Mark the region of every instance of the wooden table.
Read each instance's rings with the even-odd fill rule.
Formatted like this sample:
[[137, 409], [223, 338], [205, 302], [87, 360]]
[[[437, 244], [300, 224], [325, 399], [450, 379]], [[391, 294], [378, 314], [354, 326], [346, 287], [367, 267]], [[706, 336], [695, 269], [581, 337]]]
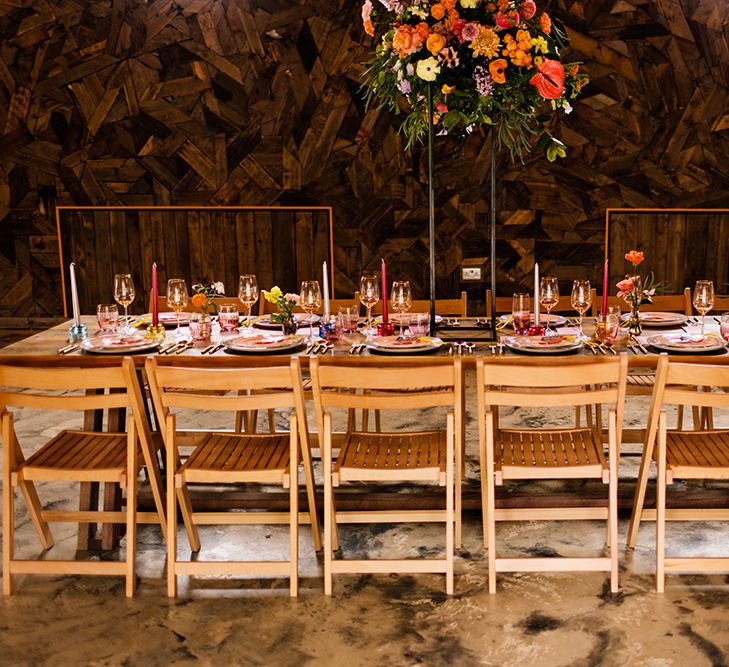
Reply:
[[[84, 356], [87, 363], [93, 363], [93, 359], [109, 355], [95, 355], [79, 351], [63, 356], [58, 354], [58, 350], [67, 344], [69, 321], [0, 349], [0, 355], [9, 355], [22, 363], [22, 357], [47, 360], [48, 366], [76, 364], [79, 356]], [[487, 363], [507, 360], [522, 363], [526, 360], [539, 365], [557, 364], [565, 359], [563, 355], [525, 355], [506, 350], [502, 356], [494, 354], [497, 350], [493, 341], [476, 342], [473, 354], [462, 355], [462, 363], [467, 368], [475, 368], [476, 357], [484, 357]], [[419, 365], [432, 363], [449, 355], [445, 349], [417, 356], [385, 355], [371, 354], [367, 351], [357, 357], [348, 357], [348, 346], [334, 349], [333, 354], [354, 359], [363, 366], [390, 358], [406, 363], [411, 362]], [[205, 364], [213, 366], [263, 366], [270, 363], [273, 358], [280, 360], [288, 355], [233, 354], [221, 351], [212, 356], [205, 355]], [[628, 352], [631, 373], [648, 373], [657, 365], [657, 354], [650, 353], [645, 355]], [[729, 354], [725, 350], [722, 354], [702, 355], [675, 355], [671, 358], [694, 361], [709, 360], [713, 363], [729, 363]], [[89, 507], [92, 502], [98, 502], [98, 489], [90, 485], [83, 485], [81, 503]], [[199, 343], [174, 358], [189, 361], [189, 357], [199, 357], [208, 343]], [[104, 508], [112, 507], [119, 502], [119, 492], [117, 488], [104, 489]], [[80, 530], [79, 548], [86, 548], [92, 544], [90, 533], [82, 535]], [[255, 505], [255, 498], [249, 494], [240, 493], [235, 500]], [[96, 329], [95, 317], [85, 316], [83, 320], [92, 334]], [[480, 508], [480, 499], [475, 496], [470, 502], [464, 496], [464, 507]], [[136, 362], [141, 368], [145, 358], [151, 352], [132, 355]], [[718, 325], [710, 316], [707, 320], [707, 331], [718, 331]], [[574, 357], [591, 357], [593, 353], [585, 349], [568, 355]], [[113, 538], [108, 532], [103, 535], [102, 547], [108, 548]], [[296, 353], [302, 360], [303, 365], [307, 367], [310, 356], [301, 351]], [[94, 416], [88, 416], [86, 427], [100, 426]], [[372, 500], [376, 503], [386, 504], [388, 499], [375, 494]], [[629, 506], [629, 493], [627, 495], [621, 506]], [[170, 330], [167, 335], [167, 340], [171, 341], [174, 331]], [[502, 335], [509, 334], [507, 330], [498, 333]], [[484, 336], [488, 337], [489, 331], [485, 329]]]

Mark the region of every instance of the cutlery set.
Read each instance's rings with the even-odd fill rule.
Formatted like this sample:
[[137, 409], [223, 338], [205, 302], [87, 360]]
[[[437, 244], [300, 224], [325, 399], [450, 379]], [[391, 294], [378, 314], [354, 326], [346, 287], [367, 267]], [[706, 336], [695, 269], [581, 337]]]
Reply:
[[63, 355], [68, 354], [78, 349], [81, 346], [77, 343], [73, 343], [61, 348], [58, 350], [58, 354], [59, 354]]
[[215, 344], [212, 344], [202, 350], [201, 351], [201, 355], [213, 355], [224, 347], [224, 343], [219, 343]]
[[365, 344], [361, 343], [359, 344], [354, 344], [350, 346], [349, 353], [351, 355], [357, 355], [361, 354], [364, 350], [366, 346]]
[[178, 355], [190, 348], [193, 344], [192, 341], [179, 341], [162, 346], [159, 350], [159, 354], [167, 355], [174, 354]]
[[326, 354], [331, 350], [333, 354], [333, 344], [321, 342], [316, 342], [318, 343], [309, 344], [306, 349], [306, 354]]

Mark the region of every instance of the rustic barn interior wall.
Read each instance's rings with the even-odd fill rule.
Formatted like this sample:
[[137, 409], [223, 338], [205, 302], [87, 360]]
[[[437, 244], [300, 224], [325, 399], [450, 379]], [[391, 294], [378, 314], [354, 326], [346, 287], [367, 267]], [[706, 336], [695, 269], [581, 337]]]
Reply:
[[[62, 309], [53, 208], [57, 204], [132, 205], [332, 205], [334, 212], [336, 281], [340, 293], [351, 293], [362, 270], [376, 267], [381, 256], [391, 263], [393, 277], [409, 277], [419, 298], [427, 292], [427, 195], [424, 150], [406, 150], [396, 131], [399, 119], [363, 106], [359, 90], [363, 65], [374, 42], [361, 31], [359, 2], [345, 0], [0, 0], [0, 316], [58, 315]], [[549, 7], [568, 26], [573, 59], [583, 61], [593, 80], [573, 112], [554, 129], [570, 148], [568, 158], [555, 165], [536, 154], [513, 166], [503, 150], [498, 158], [498, 282], [504, 294], [527, 282], [534, 259], [566, 281], [578, 276], [597, 278], [602, 257], [604, 216], [606, 207], [727, 206], [729, 198], [729, 4], [713, 0], [551, 0]], [[462, 145], [439, 138], [436, 161], [438, 286], [442, 295], [460, 290], [459, 267], [464, 259], [486, 257], [490, 136], [478, 130]], [[482, 294], [485, 285], [473, 285], [472, 294]]]

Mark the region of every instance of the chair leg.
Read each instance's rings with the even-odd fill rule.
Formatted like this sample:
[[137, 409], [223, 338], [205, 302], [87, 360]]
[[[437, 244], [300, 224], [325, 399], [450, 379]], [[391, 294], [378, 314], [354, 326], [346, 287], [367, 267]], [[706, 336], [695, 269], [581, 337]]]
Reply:
[[382, 432], [381, 425], [381, 411], [378, 409], [376, 409], [374, 414], [375, 418], [375, 431], [378, 433]]
[[3, 457], [5, 458], [2, 495], [3, 499], [2, 514], [3, 539], [2, 544], [3, 578], [3, 595], [11, 595], [13, 591], [13, 582], [10, 565], [14, 555], [14, 489], [11, 484], [9, 468], [7, 464], [7, 457]]
[[665, 533], [666, 511], [666, 447], [665, 424], [665, 413], [661, 413], [659, 425], [657, 471], [657, 506], [656, 529], [656, 589], [658, 593], [663, 593], [665, 588]]
[[634, 548], [642, 515], [648, 481], [648, 477], [653, 453], [646, 450], [648, 449], [644, 446], [635, 492], [631, 517], [629, 527], [626, 547]]
[[[455, 463], [452, 456], [449, 456], [446, 466], [446, 581], [446, 594], [451, 596], [454, 592], [454, 573], [455, 529], [455, 518], [454, 497], [455, 493], [454, 476], [454, 469]], [[455, 436], [452, 415], [447, 426], [449, 431], [448, 436], [451, 442], [458, 445], [460, 448], [460, 443], [455, 443]]]
[[[480, 459], [481, 505], [482, 503], [482, 528], [483, 534], [484, 550], [489, 549], [488, 508], [488, 500], [487, 477], [486, 471], [487, 467], [486, 454], [486, 442], [482, 439], [480, 443], [480, 451], [479, 455]], [[483, 418], [481, 415], [479, 418]]]
[[298, 516], [299, 512], [298, 503], [299, 499], [298, 494], [298, 436], [294, 431], [294, 437], [291, 438], [290, 483], [290, 596], [295, 598], [298, 594], [298, 566], [299, 544], [299, 525]]
[[167, 591], [168, 597], [176, 597], [177, 593], [176, 565], [177, 551], [177, 494], [175, 491], [174, 480], [176, 469], [173, 446], [169, 446], [167, 452], [167, 564]]
[[683, 405], [679, 405], [677, 408], [677, 425], [676, 427], [679, 431], [683, 429], [683, 425], [684, 407]]
[[486, 423], [486, 437], [484, 442], [486, 466], [486, 488], [487, 494], [486, 498], [487, 530], [486, 544], [488, 544], [488, 577], [489, 593], [492, 594], [496, 593], [496, 559], [495, 525], [496, 521], [495, 516], [495, 499], [494, 454], [494, 424], [489, 418]]
[[[46, 551], [54, 546], [54, 540], [49, 523], [42, 518], [42, 507], [35, 486], [32, 481], [19, 480], [18, 485], [24, 497], [31, 519], [43, 547]], [[24, 461], [24, 457], [17, 439], [13, 430], [11, 428], [10, 435], [14, 448], [14, 459], [16, 463]], [[78, 530], [86, 529], [83, 525]]]
[[333, 501], [331, 435], [331, 416], [327, 414], [324, 417], [324, 429], [322, 447], [322, 455], [324, 494], [324, 595], [332, 595], [332, 539], [334, 528]]
[[[610, 573], [611, 593], [617, 593], [619, 584], [618, 581], [619, 571], [618, 548], [618, 515], [617, 511], [618, 503], [617, 489], [618, 485], [618, 470], [617, 451], [610, 452], [609, 467], [609, 484], [608, 531], [611, 568]], [[614, 416], [611, 415], [609, 427], [610, 432], [609, 437], [611, 442], [615, 443], [617, 436], [617, 425], [614, 420]]]
[[[125, 593], [126, 597], [134, 597], [136, 586], [135, 567], [136, 551], [137, 503], [137, 439], [135, 435], [128, 447], [127, 456], [127, 487], [126, 510], [126, 570]], [[129, 431], [134, 433], [134, 427], [130, 424]]]
[[268, 411], [269, 433], [276, 433], [275, 411], [274, 409], [270, 408]]
[[192, 517], [193, 512], [189, 492], [187, 486], [183, 486], [181, 489], [177, 489], [177, 498], [180, 508], [184, 526], [187, 534], [190, 547], [192, 552], [198, 552], [201, 547], [198, 526], [193, 522]]

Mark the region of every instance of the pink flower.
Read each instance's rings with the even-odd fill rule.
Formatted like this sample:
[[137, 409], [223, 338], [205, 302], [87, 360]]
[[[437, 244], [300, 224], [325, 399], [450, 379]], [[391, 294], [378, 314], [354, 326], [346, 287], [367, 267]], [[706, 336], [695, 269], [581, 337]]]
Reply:
[[634, 278], [627, 278], [615, 284], [619, 291], [618, 291], [617, 297], [623, 297], [631, 293], [635, 290]]
[[464, 41], [469, 42], [477, 37], [479, 33], [479, 24], [476, 22], [471, 22], [464, 25], [461, 33], [461, 37]]
[[535, 14], [537, 10], [537, 6], [533, 0], [523, 0], [519, 7], [521, 16], [524, 20], [528, 20], [532, 18]]
[[497, 27], [504, 29], [519, 25], [520, 21], [520, 14], [514, 10], [506, 13], [499, 11], [495, 14], [494, 19]]
[[288, 293], [284, 295], [284, 299], [291, 301], [293, 301], [297, 304], [299, 304], [300, 300], [300, 295], [298, 294]]
[[442, 113], [446, 113], [448, 111], [448, 107], [445, 103], [439, 102], [436, 103], [436, 108], [438, 112]]

